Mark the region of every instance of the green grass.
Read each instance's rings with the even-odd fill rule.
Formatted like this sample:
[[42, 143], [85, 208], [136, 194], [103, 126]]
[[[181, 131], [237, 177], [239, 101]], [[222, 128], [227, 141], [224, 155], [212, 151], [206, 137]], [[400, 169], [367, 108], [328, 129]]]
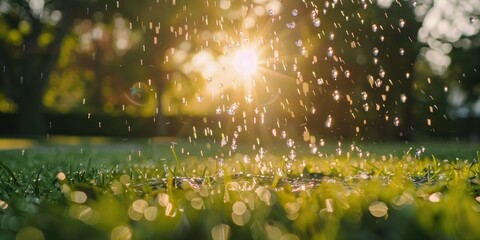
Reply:
[[[287, 159], [291, 148], [273, 145], [263, 150], [264, 154], [248, 145], [240, 148], [235, 152], [207, 141], [190, 142], [184, 141], [160, 143], [149, 140], [71, 144], [38, 144], [33, 147], [0, 151], [0, 239], [267, 239], [480, 239], [480, 230], [477, 226], [480, 221], [480, 168], [475, 144], [449, 142], [344, 144], [330, 143], [323, 147], [314, 156], [306, 144], [295, 147], [296, 160]], [[425, 150], [419, 156], [414, 152], [423, 146]]]

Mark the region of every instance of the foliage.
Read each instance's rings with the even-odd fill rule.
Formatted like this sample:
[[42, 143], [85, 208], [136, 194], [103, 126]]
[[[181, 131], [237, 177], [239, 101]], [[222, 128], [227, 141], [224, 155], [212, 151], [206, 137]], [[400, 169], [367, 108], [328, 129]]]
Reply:
[[187, 153], [200, 149], [181, 141], [178, 145], [125, 143], [116, 146], [42, 147], [35, 149], [5, 151], [1, 153], [0, 184], [0, 199], [1, 239], [193, 239], [413, 239], [477, 239], [480, 235], [480, 231], [476, 226], [480, 218], [480, 188], [478, 156], [469, 156], [471, 160], [424, 157], [412, 150], [400, 155], [358, 154], [358, 148], [341, 155], [327, 153], [324, 157], [298, 156], [296, 161], [290, 162], [276, 154], [257, 155], [257, 159], [238, 153], [231, 156], [211, 158], [195, 157]]

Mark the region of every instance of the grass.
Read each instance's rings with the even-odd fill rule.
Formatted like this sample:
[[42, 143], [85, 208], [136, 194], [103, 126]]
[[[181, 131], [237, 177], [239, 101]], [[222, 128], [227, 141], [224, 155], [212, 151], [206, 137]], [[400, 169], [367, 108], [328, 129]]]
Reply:
[[175, 143], [142, 140], [138, 141], [100, 142], [94, 144], [82, 143], [78, 145], [37, 144], [33, 147], [0, 151], [0, 239], [480, 239], [480, 230], [477, 226], [480, 221], [480, 168], [475, 144], [448, 142], [345, 144], [340, 146], [336, 143], [319, 148], [314, 156], [308, 146], [298, 145], [294, 150], [297, 157], [289, 159], [291, 149], [275, 145], [263, 150], [246, 147], [234, 152], [227, 148], [216, 147], [215, 143], [179, 141]]

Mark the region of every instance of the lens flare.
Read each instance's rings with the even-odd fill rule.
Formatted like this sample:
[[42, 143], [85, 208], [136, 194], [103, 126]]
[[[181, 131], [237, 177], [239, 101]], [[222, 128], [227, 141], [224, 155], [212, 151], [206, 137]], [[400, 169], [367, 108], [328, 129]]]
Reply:
[[248, 48], [244, 48], [239, 50], [234, 54], [234, 66], [237, 73], [245, 77], [249, 77], [253, 75], [257, 70], [258, 66], [258, 58], [257, 54], [254, 49]]

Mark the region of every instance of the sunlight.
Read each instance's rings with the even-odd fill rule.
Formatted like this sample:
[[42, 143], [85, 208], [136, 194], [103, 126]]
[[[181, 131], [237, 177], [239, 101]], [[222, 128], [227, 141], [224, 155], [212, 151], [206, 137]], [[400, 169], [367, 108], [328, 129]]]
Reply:
[[236, 71], [236, 72], [245, 77], [250, 77], [257, 71], [258, 65], [258, 59], [257, 54], [254, 49], [250, 48], [243, 48], [239, 50], [234, 54], [234, 67]]

